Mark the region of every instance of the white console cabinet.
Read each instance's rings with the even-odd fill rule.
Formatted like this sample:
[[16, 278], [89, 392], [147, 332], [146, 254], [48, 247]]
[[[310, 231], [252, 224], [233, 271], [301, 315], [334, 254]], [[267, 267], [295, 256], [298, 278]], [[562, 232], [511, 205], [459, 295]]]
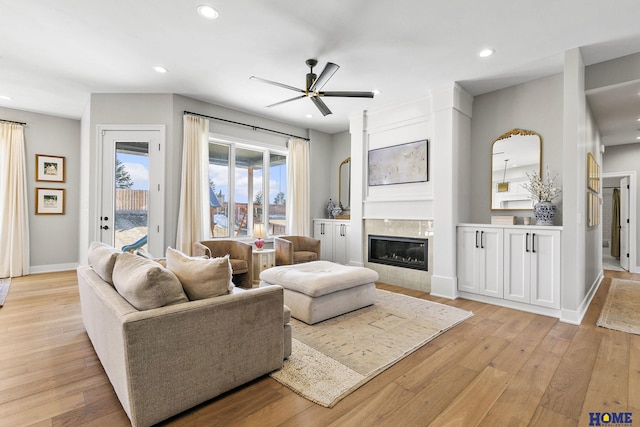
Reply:
[[560, 288], [561, 272], [560, 259], [561, 227], [529, 226], [501, 226], [464, 224], [457, 227], [457, 262], [458, 288], [460, 292], [492, 297], [507, 302], [511, 301], [525, 306], [515, 305], [521, 308], [534, 306], [557, 310], [560, 308]]
[[348, 263], [349, 259], [349, 246], [350, 222], [343, 220], [321, 219], [314, 219], [314, 238], [321, 240], [321, 259], [342, 264]]

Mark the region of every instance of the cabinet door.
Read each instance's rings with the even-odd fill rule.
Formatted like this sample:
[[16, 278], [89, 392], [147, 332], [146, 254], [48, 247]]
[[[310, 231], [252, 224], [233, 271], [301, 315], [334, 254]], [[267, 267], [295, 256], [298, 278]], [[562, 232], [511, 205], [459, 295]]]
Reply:
[[480, 249], [480, 258], [479, 267], [480, 271], [479, 278], [479, 293], [485, 295], [499, 298], [503, 298], [503, 230], [496, 228], [481, 228], [479, 237]]
[[532, 232], [528, 229], [515, 228], [511, 229], [507, 228], [504, 232], [504, 299], [526, 303], [530, 303], [531, 285], [531, 262], [530, 258], [531, 252], [531, 238]]
[[346, 264], [349, 260], [348, 254], [349, 246], [349, 234], [350, 224], [342, 223], [333, 223], [334, 229], [334, 244], [333, 261], [340, 264]]
[[320, 260], [333, 261], [333, 232], [332, 223], [327, 221], [314, 221], [314, 238], [321, 240], [321, 247]]
[[531, 303], [537, 305], [556, 309], [560, 308], [560, 276], [561, 272], [560, 263], [560, 235], [560, 231], [556, 230], [541, 230], [537, 229], [532, 231], [531, 256]]
[[476, 227], [458, 227], [457, 232], [457, 276], [458, 290], [467, 292], [478, 293], [479, 288], [478, 283], [478, 260], [480, 248], [479, 242], [480, 232]]

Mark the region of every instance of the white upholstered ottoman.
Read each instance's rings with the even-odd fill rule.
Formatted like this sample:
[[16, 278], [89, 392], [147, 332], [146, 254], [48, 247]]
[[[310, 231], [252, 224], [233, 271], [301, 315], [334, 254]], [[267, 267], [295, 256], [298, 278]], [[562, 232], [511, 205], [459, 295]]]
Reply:
[[291, 309], [291, 316], [308, 324], [313, 324], [375, 303], [376, 299], [375, 282], [378, 278], [378, 273], [368, 268], [347, 266], [326, 261], [315, 261], [306, 263], [274, 267], [263, 271], [260, 275], [260, 286], [277, 285], [284, 287], [284, 303]]

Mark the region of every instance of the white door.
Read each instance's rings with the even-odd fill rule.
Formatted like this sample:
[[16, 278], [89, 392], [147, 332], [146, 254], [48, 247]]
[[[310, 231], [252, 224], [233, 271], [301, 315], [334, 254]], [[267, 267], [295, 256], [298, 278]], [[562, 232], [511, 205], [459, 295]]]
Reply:
[[532, 233], [531, 229], [517, 228], [508, 228], [504, 230], [504, 298], [510, 300], [525, 303], [530, 303], [531, 269], [531, 253], [532, 247], [531, 243]]
[[458, 290], [466, 292], [477, 293], [479, 289], [478, 282], [478, 278], [479, 272], [478, 263], [480, 247], [479, 241], [480, 231], [473, 227], [458, 227], [457, 232], [457, 278]]
[[334, 226], [334, 248], [333, 261], [340, 264], [345, 264], [349, 261], [348, 256], [348, 240], [350, 224], [342, 223], [335, 223]]
[[629, 231], [630, 227], [629, 220], [629, 177], [625, 177], [620, 180], [620, 266], [628, 272], [630, 268], [629, 251]]
[[320, 260], [333, 261], [333, 240], [334, 236], [333, 231], [333, 224], [330, 222], [318, 221], [314, 221], [314, 237], [320, 240], [321, 248]]
[[503, 274], [503, 265], [504, 261], [503, 248], [503, 230], [496, 228], [488, 228], [484, 229], [480, 229], [480, 274], [479, 293], [498, 298], [503, 298], [503, 285], [504, 281]]
[[538, 230], [532, 230], [531, 239], [531, 269], [531, 303], [537, 305], [556, 309], [560, 308], [560, 273], [561, 275], [560, 263], [561, 235], [559, 230]]
[[142, 126], [141, 129], [116, 130], [112, 129], [102, 129], [99, 135], [100, 139], [102, 159], [101, 164], [101, 191], [99, 215], [100, 240], [119, 249], [125, 247], [129, 249], [141, 248], [160, 258], [164, 253], [164, 185], [163, 181], [164, 159], [164, 129], [151, 129]]

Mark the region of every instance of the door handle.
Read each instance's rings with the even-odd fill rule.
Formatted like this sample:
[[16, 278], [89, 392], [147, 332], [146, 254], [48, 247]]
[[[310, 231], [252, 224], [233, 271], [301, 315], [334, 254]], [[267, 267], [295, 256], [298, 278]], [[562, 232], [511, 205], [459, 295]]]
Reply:
[[536, 253], [535, 246], [535, 235], [537, 234], [533, 233], [532, 236], [532, 253]]
[[100, 229], [107, 230], [109, 229], [109, 226], [107, 225], [103, 226], [100, 226]]
[[529, 233], [526, 233], [526, 251], [527, 253], [530, 252], [529, 247]]
[[478, 248], [479, 248], [478, 241], [478, 232], [476, 229], [475, 236], [476, 236], [475, 239], [475, 247]]
[[483, 239], [484, 231], [481, 231], [480, 240], [480, 246], [483, 250], [484, 248], [483, 243]]

